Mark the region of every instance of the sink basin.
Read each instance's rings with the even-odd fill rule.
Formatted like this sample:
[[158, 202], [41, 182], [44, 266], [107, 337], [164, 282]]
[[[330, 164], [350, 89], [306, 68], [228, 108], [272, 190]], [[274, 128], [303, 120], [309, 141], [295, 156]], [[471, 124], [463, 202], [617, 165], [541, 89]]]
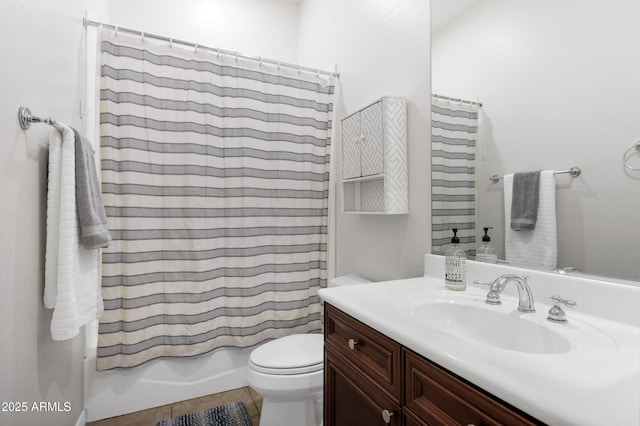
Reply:
[[521, 313], [517, 311], [506, 312], [493, 309], [489, 306], [477, 306], [465, 303], [440, 301], [415, 304], [409, 311], [412, 316], [428, 325], [447, 333], [483, 344], [514, 351], [542, 354], [556, 354], [568, 351], [571, 346], [569, 341], [563, 336], [546, 326], [530, 320], [527, 316], [532, 314]]

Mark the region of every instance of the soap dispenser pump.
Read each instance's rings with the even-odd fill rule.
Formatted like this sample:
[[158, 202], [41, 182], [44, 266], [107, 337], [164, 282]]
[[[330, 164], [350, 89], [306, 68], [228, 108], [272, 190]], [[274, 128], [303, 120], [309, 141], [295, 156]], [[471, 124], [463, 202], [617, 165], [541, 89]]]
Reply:
[[453, 228], [453, 237], [451, 240], [451, 246], [445, 253], [445, 287], [451, 290], [461, 291], [466, 289], [466, 254], [459, 246], [459, 239], [457, 236], [457, 229]]
[[476, 260], [481, 262], [492, 263], [497, 263], [497, 253], [495, 249], [491, 243], [491, 240], [488, 234], [488, 230], [494, 228], [488, 227], [484, 227], [484, 234], [481, 245], [478, 247], [476, 255]]

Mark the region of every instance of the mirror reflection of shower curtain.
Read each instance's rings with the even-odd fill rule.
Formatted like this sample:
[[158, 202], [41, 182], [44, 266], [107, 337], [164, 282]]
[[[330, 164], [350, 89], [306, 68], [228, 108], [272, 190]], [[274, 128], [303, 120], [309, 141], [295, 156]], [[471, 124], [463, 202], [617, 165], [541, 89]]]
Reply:
[[103, 296], [105, 308], [99, 327], [97, 366], [99, 370], [134, 367], [158, 358], [198, 356], [222, 347], [252, 347], [266, 340], [294, 333], [320, 332], [321, 328], [318, 289], [326, 284], [329, 157], [334, 81], [328, 78], [206, 52], [156, 45], [152, 42], [106, 32], [102, 34], [101, 141], [103, 193], [113, 242], [103, 253]]
[[478, 131], [478, 106], [470, 102], [466, 103], [432, 97], [432, 254], [443, 254], [451, 242], [452, 228], [457, 228], [461, 247], [468, 256], [475, 256], [476, 248], [476, 146]]

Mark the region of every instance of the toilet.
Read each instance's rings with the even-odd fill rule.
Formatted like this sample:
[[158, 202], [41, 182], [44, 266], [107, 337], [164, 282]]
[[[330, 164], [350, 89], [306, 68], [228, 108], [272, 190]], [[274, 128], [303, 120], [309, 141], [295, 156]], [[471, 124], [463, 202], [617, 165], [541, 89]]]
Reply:
[[[260, 426], [321, 426], [323, 418], [323, 364], [324, 360], [323, 343], [323, 334], [295, 334], [279, 338], [263, 344], [252, 351], [249, 358], [249, 369], [247, 379], [250, 387], [264, 398], [260, 418]], [[356, 275], [348, 275], [330, 279], [327, 286], [331, 287], [366, 283], [371, 282]]]

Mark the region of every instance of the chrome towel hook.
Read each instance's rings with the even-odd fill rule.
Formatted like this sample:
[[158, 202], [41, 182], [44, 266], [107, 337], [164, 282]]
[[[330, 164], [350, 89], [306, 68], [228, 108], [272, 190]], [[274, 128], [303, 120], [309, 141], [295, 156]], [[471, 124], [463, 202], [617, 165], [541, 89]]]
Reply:
[[640, 167], [634, 167], [629, 164], [629, 160], [632, 156], [634, 150], [638, 152], [639, 156], [640, 154], [640, 141], [632, 145], [627, 149], [623, 155], [623, 163], [626, 168], [633, 171], [640, 171]]

